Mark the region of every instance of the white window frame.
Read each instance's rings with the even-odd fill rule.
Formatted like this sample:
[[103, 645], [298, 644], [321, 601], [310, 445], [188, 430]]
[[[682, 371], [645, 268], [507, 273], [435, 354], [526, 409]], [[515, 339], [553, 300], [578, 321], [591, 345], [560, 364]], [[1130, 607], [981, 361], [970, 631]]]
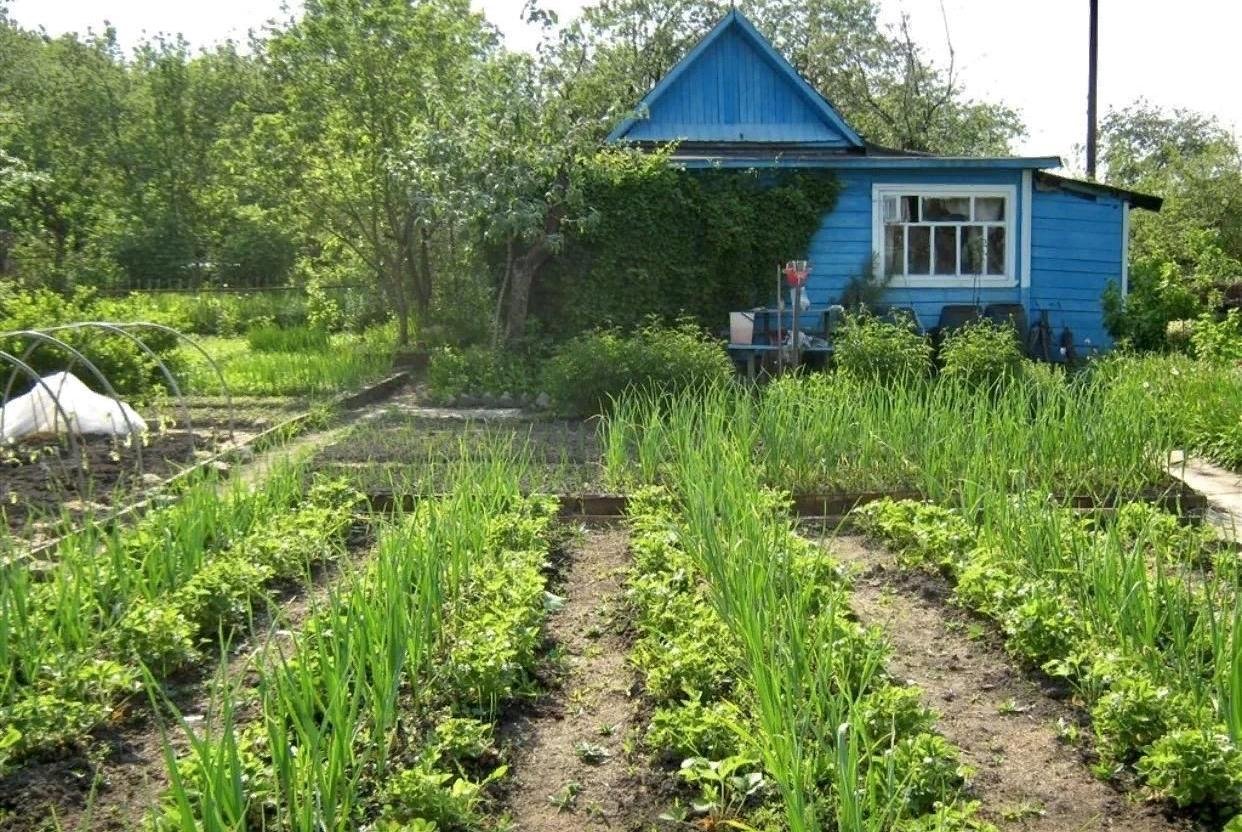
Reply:
[[[893, 275], [888, 285], [894, 288], [1007, 288], [1017, 286], [1016, 251], [1017, 247], [1016, 220], [1018, 206], [1016, 186], [1008, 185], [890, 184], [873, 184], [872, 205], [873, 256], [882, 274], [886, 264], [884, 248], [885, 242], [884, 199], [891, 196], [950, 197], [992, 197], [1005, 199], [1005, 263], [1003, 275]], [[949, 221], [941, 224], [949, 226], [974, 225], [979, 223], [964, 221]], [[931, 267], [934, 268], [934, 250], [931, 256]], [[907, 270], [910, 262], [907, 256], [905, 262]]]

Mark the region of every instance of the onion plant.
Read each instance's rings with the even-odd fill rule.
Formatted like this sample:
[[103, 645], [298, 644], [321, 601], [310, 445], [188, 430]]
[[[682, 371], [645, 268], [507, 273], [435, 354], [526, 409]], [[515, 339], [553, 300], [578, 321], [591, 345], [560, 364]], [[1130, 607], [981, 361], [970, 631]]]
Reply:
[[[221, 722], [214, 737], [195, 736], [189, 754], [179, 760], [160, 824], [164, 828], [234, 828], [239, 821], [257, 827], [314, 831], [355, 829], [381, 811], [376, 796], [388, 780], [410, 767], [429, 764], [423, 732], [431, 710], [448, 704], [475, 713], [489, 713], [500, 703], [497, 693], [463, 689], [466, 680], [484, 676], [458, 655], [463, 634], [472, 631], [470, 650], [485, 651], [514, 638], [501, 626], [474, 633], [470, 622], [489, 618], [509, 582], [535, 589], [525, 595], [525, 611], [516, 628], [531, 631], [531, 616], [543, 615], [542, 546], [554, 504], [520, 495], [526, 464], [523, 455], [463, 450], [455, 475], [456, 487], [447, 495], [421, 495], [413, 511], [383, 522], [375, 552], [364, 567], [348, 570], [313, 612], [291, 648], [258, 665], [258, 716], [247, 723], [232, 717]], [[211, 793], [241, 783], [240, 800], [229, 790], [229, 804], [241, 809], [217, 823]], [[520, 634], [525, 651], [518, 664], [533, 662], [535, 644]], [[514, 663], [505, 653], [502, 671], [508, 674]], [[240, 695], [234, 688], [223, 693], [227, 700]]]

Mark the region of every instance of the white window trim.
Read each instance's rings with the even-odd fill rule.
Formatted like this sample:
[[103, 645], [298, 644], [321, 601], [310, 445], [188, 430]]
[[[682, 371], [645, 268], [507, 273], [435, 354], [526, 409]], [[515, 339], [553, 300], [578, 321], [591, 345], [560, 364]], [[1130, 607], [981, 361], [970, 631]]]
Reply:
[[1005, 275], [964, 275], [960, 276], [930, 275], [894, 275], [887, 286], [894, 288], [1008, 288], [1018, 285], [1015, 244], [1015, 218], [1018, 207], [1016, 186], [967, 184], [961, 185], [905, 183], [904, 184], [878, 183], [873, 185], [872, 204], [873, 255], [878, 266], [883, 269], [885, 233], [883, 211], [884, 197], [906, 195], [933, 196], [966, 196], [1003, 197], [1006, 201], [1005, 227], [1006, 231]]

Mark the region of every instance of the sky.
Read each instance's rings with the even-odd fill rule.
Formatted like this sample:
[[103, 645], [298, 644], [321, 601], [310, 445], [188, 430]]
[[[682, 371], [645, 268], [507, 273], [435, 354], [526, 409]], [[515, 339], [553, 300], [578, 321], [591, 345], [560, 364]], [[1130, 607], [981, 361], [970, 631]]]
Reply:
[[[1020, 111], [1029, 133], [1014, 149], [1024, 155], [1060, 155], [1073, 166], [1086, 131], [1087, 0], [943, 0], [961, 83], [969, 96], [1002, 101]], [[1242, 100], [1236, 67], [1237, 33], [1242, 30], [1242, 0], [1180, 0], [1175, 6], [1164, 0], [1100, 0], [1099, 98], [1101, 114], [1144, 97], [1154, 104], [1211, 113], [1235, 133], [1242, 128]], [[275, 17], [285, 17], [280, 0], [10, 0], [10, 15], [23, 26], [44, 26], [51, 34], [101, 28], [105, 19], [117, 27], [122, 44], [131, 45], [147, 34], [181, 32], [194, 46], [204, 46], [229, 37], [244, 41], [247, 30]], [[948, 55], [940, 0], [881, 0], [885, 22], [895, 23], [903, 12], [909, 15], [914, 36], [935, 57], [943, 61]], [[537, 42], [539, 34], [521, 21], [522, 0], [471, 0], [504, 34], [509, 48], [530, 50]], [[586, 0], [542, 0], [541, 5], [569, 19], [579, 11]]]

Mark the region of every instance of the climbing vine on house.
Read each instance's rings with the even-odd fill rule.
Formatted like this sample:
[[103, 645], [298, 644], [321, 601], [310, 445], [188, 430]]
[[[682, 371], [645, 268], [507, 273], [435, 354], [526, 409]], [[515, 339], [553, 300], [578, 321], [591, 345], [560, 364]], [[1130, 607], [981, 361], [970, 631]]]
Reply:
[[666, 153], [602, 152], [583, 163], [578, 172], [580, 195], [588, 210], [537, 290], [537, 299], [532, 308], [552, 333], [563, 335], [603, 325], [630, 328], [652, 317], [669, 320], [686, 315], [713, 329], [724, 325], [727, 312], [767, 302], [773, 293], [776, 263], [805, 255], [824, 214], [832, 210], [840, 187], [829, 171], [683, 170], [669, 165]]

